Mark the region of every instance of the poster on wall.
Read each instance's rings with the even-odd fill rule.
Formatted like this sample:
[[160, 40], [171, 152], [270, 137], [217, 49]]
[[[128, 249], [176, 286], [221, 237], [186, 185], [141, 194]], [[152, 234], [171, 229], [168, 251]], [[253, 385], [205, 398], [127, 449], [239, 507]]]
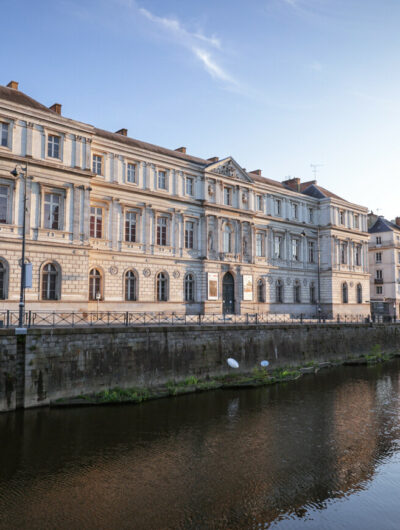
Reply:
[[208, 300], [218, 300], [218, 273], [208, 273]]
[[246, 301], [252, 301], [253, 297], [253, 279], [252, 275], [243, 275], [243, 300]]

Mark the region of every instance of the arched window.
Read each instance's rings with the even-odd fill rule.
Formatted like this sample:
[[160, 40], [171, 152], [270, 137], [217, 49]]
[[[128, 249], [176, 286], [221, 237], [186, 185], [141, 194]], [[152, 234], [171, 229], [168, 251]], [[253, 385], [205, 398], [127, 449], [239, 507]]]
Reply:
[[265, 301], [265, 292], [264, 283], [263, 279], [259, 278], [257, 282], [257, 301], [260, 303], [264, 303]]
[[128, 301], [136, 301], [137, 299], [137, 294], [136, 296], [137, 288], [137, 279], [135, 274], [134, 271], [130, 270], [126, 272], [125, 277], [125, 300]]
[[224, 231], [223, 244], [223, 248], [225, 253], [231, 253], [233, 248], [232, 241], [232, 231], [233, 233], [231, 226], [227, 224], [225, 227]]
[[185, 301], [188, 302], [194, 302], [195, 298], [195, 284], [194, 275], [190, 273], [187, 273], [185, 277], [184, 283], [185, 295]]
[[55, 300], [59, 299], [59, 287], [58, 289], [59, 277], [57, 267], [52, 263], [48, 263], [43, 267], [42, 272], [42, 300]]
[[348, 303], [348, 287], [346, 282], [345, 281], [342, 285], [342, 303]]
[[5, 264], [1, 259], [0, 261], [0, 299], [2, 299], [3, 300], [7, 298], [7, 268]]
[[276, 302], [279, 303], [283, 303], [283, 285], [282, 280], [279, 280], [279, 278], [276, 282]]
[[94, 301], [102, 298], [102, 277], [100, 271], [96, 269], [91, 269], [89, 276], [89, 300]]
[[315, 304], [316, 302], [316, 293], [315, 286], [314, 282], [311, 282], [309, 288], [310, 302], [311, 304]]
[[157, 292], [157, 301], [168, 301], [168, 277], [166, 273], [164, 272], [160, 272], [157, 276], [156, 284]]
[[297, 280], [296, 280], [293, 287], [293, 299], [294, 303], [301, 303], [301, 289], [300, 282]]
[[359, 283], [356, 288], [357, 294], [357, 303], [360, 304], [362, 303], [362, 285]]

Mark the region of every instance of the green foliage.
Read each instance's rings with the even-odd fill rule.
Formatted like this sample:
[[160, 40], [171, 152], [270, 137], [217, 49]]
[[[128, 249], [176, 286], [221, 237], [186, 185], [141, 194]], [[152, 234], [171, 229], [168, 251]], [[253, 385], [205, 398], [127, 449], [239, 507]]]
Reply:
[[197, 380], [199, 379], [194, 376], [189, 376], [184, 382], [184, 384], [188, 386], [192, 386], [197, 385], [199, 381]]
[[100, 402], [104, 402], [113, 403], [118, 402], [131, 401], [139, 403], [149, 398], [149, 393], [147, 389], [122, 389], [117, 387], [113, 389], [109, 389], [97, 394], [97, 398]]

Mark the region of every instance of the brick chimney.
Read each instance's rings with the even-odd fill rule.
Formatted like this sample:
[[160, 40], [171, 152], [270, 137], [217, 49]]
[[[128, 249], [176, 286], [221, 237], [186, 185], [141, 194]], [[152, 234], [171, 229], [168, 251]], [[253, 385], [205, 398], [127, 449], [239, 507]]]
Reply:
[[52, 110], [58, 114], [61, 115], [61, 111], [62, 105], [58, 103], [53, 104], [50, 108], [50, 110]]
[[260, 169], [256, 169], [258, 170], [254, 170], [249, 173], [255, 174], [259, 176], [262, 176], [262, 170]]
[[400, 217], [396, 217], [395, 220], [395, 224], [398, 226], [400, 226]]
[[14, 89], [14, 90], [18, 90], [19, 83], [15, 81], [10, 81], [7, 85], [7, 87]]
[[211, 158], [206, 159], [212, 163], [218, 162], [219, 161], [219, 157], [209, 157]]
[[116, 131], [116, 134], [121, 134], [119, 135], [127, 136], [128, 132], [129, 131], [125, 128], [121, 128], [120, 130]]
[[281, 182], [284, 185], [291, 190], [299, 192], [300, 190], [300, 178], [290, 178]]
[[175, 150], [175, 151], [180, 152], [186, 154], [186, 147], [180, 147], [176, 149]]

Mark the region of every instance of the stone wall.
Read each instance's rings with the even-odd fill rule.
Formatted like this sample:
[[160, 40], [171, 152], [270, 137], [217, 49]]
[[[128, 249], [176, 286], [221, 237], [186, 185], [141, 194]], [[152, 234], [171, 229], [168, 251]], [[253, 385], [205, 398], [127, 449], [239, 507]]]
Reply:
[[[225, 362], [230, 355], [239, 361], [241, 372], [251, 371], [262, 359], [269, 359], [272, 368], [281, 365], [299, 365], [312, 360], [323, 361], [370, 353], [376, 344], [384, 351], [400, 350], [400, 325], [364, 325], [314, 324], [310, 325], [280, 325], [174, 326], [138, 328], [124, 328], [30, 329], [26, 337], [24, 407], [42, 406], [55, 399], [99, 391], [112, 387], [152, 386], [172, 380], [178, 381], [192, 375], [203, 377], [227, 373], [230, 369]], [[15, 408], [17, 387], [17, 342], [13, 330], [0, 330], [0, 410], [11, 410]]]

